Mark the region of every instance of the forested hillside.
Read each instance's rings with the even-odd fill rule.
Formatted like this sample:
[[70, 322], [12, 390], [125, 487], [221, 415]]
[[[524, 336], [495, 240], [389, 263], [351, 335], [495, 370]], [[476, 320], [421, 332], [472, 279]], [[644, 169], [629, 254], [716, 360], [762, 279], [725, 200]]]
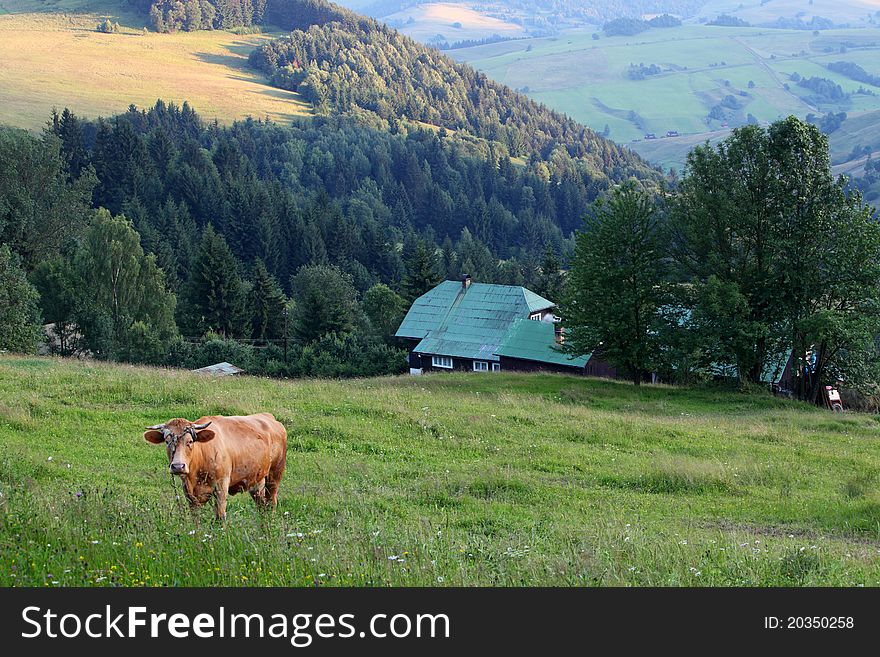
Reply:
[[631, 175], [650, 178], [657, 175], [639, 157], [598, 135], [590, 129], [491, 80], [484, 75], [377, 22], [321, 0], [188, 0], [184, 2], [161, 0], [149, 7], [154, 27], [160, 31], [247, 27], [265, 22], [291, 31], [291, 35], [257, 48], [250, 56], [251, 66], [265, 73], [278, 88], [300, 92], [319, 112], [335, 114], [369, 112], [379, 116], [392, 131], [398, 121], [415, 121], [466, 133], [498, 143], [510, 157], [574, 158], [581, 175], [618, 181]]
[[[662, 176], [641, 159], [582, 126], [373, 21], [320, 0], [222, 1], [152, 4], [153, 18], [162, 30], [247, 27], [261, 21], [293, 29], [292, 34], [255, 51], [250, 60], [279, 84], [298, 87], [318, 112], [287, 125], [251, 119], [228, 126], [204, 122], [189, 105], [158, 102], [147, 110], [134, 107], [112, 118], [87, 119], [67, 110], [54, 114], [42, 136], [0, 128], [0, 266], [8, 283], [18, 287], [16, 350], [31, 351], [36, 336], [31, 328], [40, 322], [54, 325], [49, 349], [62, 354], [85, 352], [98, 357], [192, 367], [230, 359], [253, 373], [284, 375], [367, 375], [401, 371], [406, 362], [391, 337], [408, 303], [444, 278], [468, 273], [480, 281], [525, 285], [557, 299], [559, 273], [588, 205], [615, 184], [636, 177], [655, 188]], [[265, 350], [245, 349], [228, 339], [258, 342]]]
[[417, 236], [437, 246], [460, 240], [463, 231], [469, 231], [480, 255], [468, 258], [482, 281], [498, 277], [497, 261], [515, 258], [524, 262], [550, 245], [559, 251], [580, 221], [588, 202], [607, 186], [605, 181], [576, 176], [571, 162], [542, 163], [520, 166], [489, 148], [484, 151], [454, 137], [425, 129], [394, 134], [343, 118], [321, 118], [290, 128], [254, 121], [239, 122], [228, 128], [204, 124], [188, 106], [180, 108], [159, 103], [148, 111], [134, 110], [109, 120], [81, 121], [68, 113], [59, 117], [55, 128], [74, 177], [92, 165], [98, 178], [93, 204], [130, 217], [171, 274], [185, 279], [187, 259], [164, 251], [184, 249], [194, 236], [186, 232], [212, 224], [245, 264], [258, 257], [283, 281], [301, 265], [324, 260], [353, 267], [360, 279], [399, 284], [404, 272], [397, 246]]
[[[398, 120], [409, 119], [464, 132], [502, 144], [511, 156], [538, 155], [545, 160], [564, 154], [578, 161], [578, 168], [590, 176], [618, 180], [634, 174], [642, 177], [656, 175], [637, 156], [596, 135], [592, 130], [491, 80], [483, 74], [370, 19], [364, 19], [343, 10], [322, 17], [319, 4], [306, 21], [300, 16], [291, 35], [257, 48], [250, 58], [251, 65], [265, 72], [276, 86], [298, 91], [320, 110], [336, 112], [370, 111], [392, 125]], [[289, 0], [283, 7], [294, 7], [299, 3]]]

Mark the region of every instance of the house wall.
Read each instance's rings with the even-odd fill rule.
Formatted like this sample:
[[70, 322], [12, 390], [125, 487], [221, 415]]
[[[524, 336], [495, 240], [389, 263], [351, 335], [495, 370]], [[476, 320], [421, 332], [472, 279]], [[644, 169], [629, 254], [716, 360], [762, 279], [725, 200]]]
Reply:
[[501, 356], [501, 372], [508, 372], [514, 371], [525, 372], [549, 372], [573, 374], [583, 374], [584, 370], [579, 367], [573, 367], [547, 363], [544, 363]]
[[618, 371], [609, 362], [599, 355], [593, 355], [587, 363], [583, 373], [588, 376], [612, 378], [620, 378]]
[[[410, 368], [416, 369], [420, 369], [424, 372], [430, 372], [434, 371], [439, 372], [463, 371], [472, 372], [474, 359], [452, 358], [453, 362], [453, 369], [434, 367], [432, 364], [432, 355], [411, 353], [410, 356]], [[491, 372], [491, 365], [492, 361], [485, 361], [489, 363], [489, 372]]]

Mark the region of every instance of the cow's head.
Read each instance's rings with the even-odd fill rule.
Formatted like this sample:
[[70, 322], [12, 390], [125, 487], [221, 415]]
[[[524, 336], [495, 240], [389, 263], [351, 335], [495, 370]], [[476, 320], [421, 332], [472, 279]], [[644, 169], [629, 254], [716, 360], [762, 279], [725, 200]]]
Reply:
[[211, 440], [215, 437], [215, 432], [207, 428], [212, 422], [198, 425], [187, 420], [178, 418], [163, 424], [150, 427], [144, 434], [145, 440], [153, 444], [165, 443], [170, 465], [169, 470], [172, 475], [184, 475], [188, 473], [195, 442], [205, 442]]

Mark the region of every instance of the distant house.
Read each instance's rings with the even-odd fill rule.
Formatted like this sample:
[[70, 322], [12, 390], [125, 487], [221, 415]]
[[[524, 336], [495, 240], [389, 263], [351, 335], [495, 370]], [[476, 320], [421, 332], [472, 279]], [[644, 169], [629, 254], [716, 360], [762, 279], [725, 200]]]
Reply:
[[410, 351], [409, 362], [412, 375], [432, 371], [474, 371], [483, 372], [536, 370], [614, 375], [614, 371], [599, 359], [591, 365], [590, 355], [574, 357], [559, 350], [563, 335], [553, 311], [554, 303], [521, 286], [515, 286], [473, 283], [468, 275], [461, 281], [445, 281], [415, 300], [395, 335], [407, 341]]

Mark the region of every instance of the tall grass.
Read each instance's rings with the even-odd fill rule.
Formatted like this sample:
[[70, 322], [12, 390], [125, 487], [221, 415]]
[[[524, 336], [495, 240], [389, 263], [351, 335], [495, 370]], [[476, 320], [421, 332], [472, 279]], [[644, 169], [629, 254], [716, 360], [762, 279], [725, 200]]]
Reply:
[[[816, 409], [762, 395], [644, 386], [556, 375], [475, 374], [388, 378], [339, 382], [201, 378], [185, 372], [0, 355], [0, 585], [202, 585], [382, 585], [880, 585], [880, 498], [875, 475], [880, 464], [876, 419], [866, 415], [833, 416]], [[208, 507], [191, 516], [169, 478], [164, 451], [142, 440], [143, 426], [171, 418], [272, 411], [289, 429], [288, 465], [275, 514], [261, 514], [247, 496], [232, 497], [226, 525], [216, 524]]]

